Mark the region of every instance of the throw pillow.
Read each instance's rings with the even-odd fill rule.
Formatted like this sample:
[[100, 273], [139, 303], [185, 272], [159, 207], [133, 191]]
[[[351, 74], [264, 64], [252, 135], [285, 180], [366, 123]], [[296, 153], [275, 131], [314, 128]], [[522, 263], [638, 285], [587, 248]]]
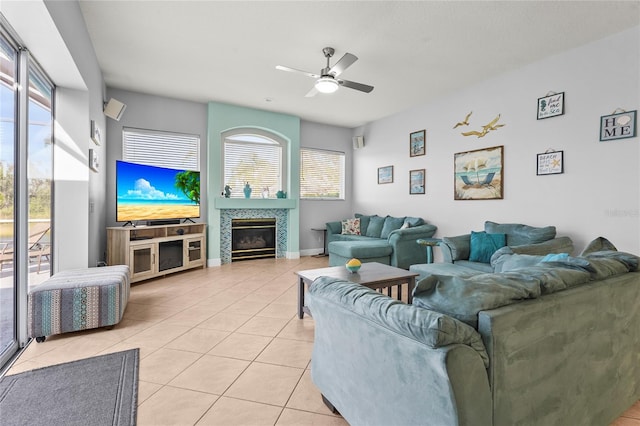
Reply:
[[380, 238], [383, 226], [386, 218], [375, 215], [370, 217], [369, 224], [367, 228], [366, 236], [376, 238]]
[[360, 221], [359, 217], [354, 219], [347, 219], [342, 221], [342, 234], [359, 235], [361, 235], [360, 228]]
[[506, 234], [492, 234], [484, 232], [477, 232], [471, 231], [470, 248], [470, 252], [469, 261], [472, 261], [485, 263], [489, 263], [494, 252], [506, 245]]
[[405, 221], [401, 227], [400, 229], [406, 229], [411, 227], [410, 223], [406, 221]]
[[367, 233], [368, 225], [370, 220], [370, 216], [357, 213], [356, 212], [355, 217], [360, 219], [360, 229], [361, 235], [366, 235]]
[[388, 216], [385, 219], [383, 227], [381, 231], [380, 238], [388, 238], [392, 231], [400, 229], [405, 221], [404, 217], [399, 218]]

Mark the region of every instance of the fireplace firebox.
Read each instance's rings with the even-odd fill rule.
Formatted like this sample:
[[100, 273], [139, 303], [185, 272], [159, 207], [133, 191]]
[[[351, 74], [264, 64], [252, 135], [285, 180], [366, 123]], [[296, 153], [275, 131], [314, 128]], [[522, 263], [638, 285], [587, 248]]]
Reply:
[[231, 261], [235, 261], [262, 258], [276, 258], [276, 218], [251, 218], [249, 219], [232, 219], [231, 226]]

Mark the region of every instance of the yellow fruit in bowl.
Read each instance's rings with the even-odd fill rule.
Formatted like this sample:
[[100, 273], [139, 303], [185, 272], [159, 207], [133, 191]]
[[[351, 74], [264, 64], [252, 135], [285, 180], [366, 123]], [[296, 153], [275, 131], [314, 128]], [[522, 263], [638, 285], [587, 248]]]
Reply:
[[362, 264], [361, 265], [361, 261], [355, 258], [351, 258], [345, 265], [346, 269], [353, 273], [357, 272], [360, 268]]

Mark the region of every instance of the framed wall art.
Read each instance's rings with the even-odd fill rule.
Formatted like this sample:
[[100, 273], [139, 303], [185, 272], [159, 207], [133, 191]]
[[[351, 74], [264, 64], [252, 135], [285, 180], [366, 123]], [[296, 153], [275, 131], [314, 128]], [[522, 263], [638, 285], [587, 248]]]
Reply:
[[457, 153], [454, 154], [454, 200], [480, 200], [503, 199], [503, 145], [475, 150]]
[[92, 171], [97, 172], [99, 171], [99, 164], [97, 151], [93, 149], [89, 149], [89, 166]]
[[100, 145], [101, 143], [101, 132], [95, 120], [91, 120], [91, 138], [95, 144]]
[[564, 92], [560, 93], [551, 93], [544, 97], [538, 98], [537, 107], [537, 118], [538, 120], [552, 117], [564, 114]]
[[563, 167], [563, 151], [548, 151], [548, 152], [537, 154], [537, 175], [541, 175], [560, 174], [564, 172]]
[[409, 194], [425, 194], [425, 169], [420, 169], [416, 170], [410, 170], [409, 175], [410, 187]]
[[632, 138], [636, 136], [636, 110], [632, 111], [624, 111], [601, 117], [600, 130], [600, 141], [606, 141], [619, 139]]
[[426, 154], [426, 130], [422, 130], [410, 133], [410, 157], [421, 156]]
[[378, 184], [394, 183], [393, 182], [393, 166], [384, 166], [386, 167], [382, 167], [378, 168]]

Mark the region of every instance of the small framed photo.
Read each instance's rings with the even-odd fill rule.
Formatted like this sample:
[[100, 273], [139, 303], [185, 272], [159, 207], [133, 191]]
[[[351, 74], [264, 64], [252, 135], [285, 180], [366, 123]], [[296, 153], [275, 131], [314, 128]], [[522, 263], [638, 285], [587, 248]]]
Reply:
[[382, 184], [393, 183], [393, 166], [384, 166], [386, 167], [382, 167], [378, 168], [378, 184]]
[[89, 166], [92, 171], [97, 172], [99, 171], [99, 164], [97, 151], [93, 149], [89, 149]]
[[425, 169], [419, 169], [417, 170], [410, 170], [409, 174], [410, 182], [410, 189], [409, 194], [425, 194]]
[[564, 114], [564, 92], [558, 93], [539, 98], [537, 104], [537, 118], [538, 120], [552, 117]]
[[600, 130], [600, 141], [606, 141], [620, 139], [631, 138], [636, 136], [636, 110], [632, 111], [622, 112], [601, 117]]
[[537, 175], [541, 175], [560, 174], [564, 172], [563, 165], [563, 151], [551, 151], [553, 152], [548, 152], [537, 154]]
[[426, 145], [425, 147], [426, 139], [426, 130], [421, 130], [414, 132], [410, 133], [410, 157], [421, 156], [426, 154]]
[[100, 145], [101, 143], [101, 132], [95, 120], [91, 120], [91, 138], [96, 145]]

